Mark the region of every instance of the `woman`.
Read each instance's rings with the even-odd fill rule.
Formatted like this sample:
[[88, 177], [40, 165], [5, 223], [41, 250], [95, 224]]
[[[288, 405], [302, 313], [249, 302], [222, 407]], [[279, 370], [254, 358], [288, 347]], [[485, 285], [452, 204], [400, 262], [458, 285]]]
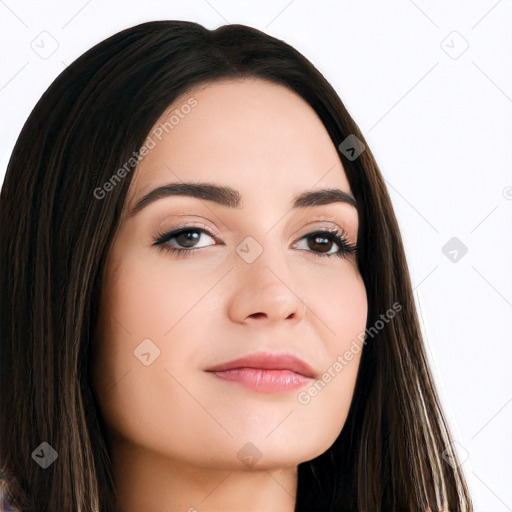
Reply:
[[250, 27], [230, 24], [212, 31], [189, 21], [157, 21], [131, 27], [98, 44], [69, 66], [46, 91], [24, 126], [10, 160], [1, 193], [2, 383], [1, 470], [8, 501], [21, 510], [138, 511], [142, 510], [347, 511], [405, 511], [472, 510], [472, 504], [428, 366], [399, 230], [381, 173], [362, 135], [332, 87], [312, 64], [287, 44]]

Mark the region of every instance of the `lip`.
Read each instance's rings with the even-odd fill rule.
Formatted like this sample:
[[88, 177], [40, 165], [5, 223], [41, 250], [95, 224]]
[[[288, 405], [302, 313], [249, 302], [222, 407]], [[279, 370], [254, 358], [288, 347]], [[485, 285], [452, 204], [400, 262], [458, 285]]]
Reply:
[[216, 377], [225, 381], [234, 383], [259, 392], [274, 393], [292, 391], [311, 383], [315, 376], [315, 372], [309, 364], [293, 355], [289, 354], [276, 354], [265, 352], [259, 352], [217, 365], [209, 368], [204, 371], [211, 373]]

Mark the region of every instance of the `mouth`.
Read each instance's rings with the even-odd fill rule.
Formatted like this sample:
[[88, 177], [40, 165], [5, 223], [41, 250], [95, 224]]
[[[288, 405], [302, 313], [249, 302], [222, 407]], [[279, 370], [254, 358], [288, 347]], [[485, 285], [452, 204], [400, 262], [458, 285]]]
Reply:
[[274, 354], [266, 352], [261, 352], [220, 364], [205, 370], [221, 380], [248, 388], [258, 392], [269, 393], [274, 393], [294, 391], [314, 381], [315, 373], [311, 366], [304, 361], [290, 354]]

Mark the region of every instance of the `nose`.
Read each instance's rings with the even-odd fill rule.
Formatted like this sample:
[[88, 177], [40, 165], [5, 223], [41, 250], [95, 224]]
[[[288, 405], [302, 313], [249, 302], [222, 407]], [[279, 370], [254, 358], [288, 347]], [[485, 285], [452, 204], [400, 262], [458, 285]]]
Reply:
[[231, 280], [232, 292], [229, 299], [228, 309], [231, 320], [236, 323], [275, 323], [284, 320], [295, 323], [301, 322], [306, 313], [305, 299], [301, 298], [300, 281], [299, 276], [292, 274], [284, 260], [284, 255], [278, 250], [265, 249], [261, 255], [252, 263], [240, 262], [232, 273]]

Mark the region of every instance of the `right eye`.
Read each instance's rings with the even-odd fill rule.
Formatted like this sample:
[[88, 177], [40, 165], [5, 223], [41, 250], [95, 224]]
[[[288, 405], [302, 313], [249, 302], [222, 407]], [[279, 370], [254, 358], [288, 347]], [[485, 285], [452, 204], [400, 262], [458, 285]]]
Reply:
[[[159, 246], [161, 249], [177, 255], [182, 256], [189, 254], [204, 246], [197, 247], [192, 245], [195, 243], [201, 238], [201, 234], [205, 234], [214, 240], [214, 235], [204, 228], [194, 227], [189, 227], [172, 230], [172, 231], [167, 233], [159, 234], [154, 241], [153, 245]], [[170, 243], [175, 240], [174, 244]]]

